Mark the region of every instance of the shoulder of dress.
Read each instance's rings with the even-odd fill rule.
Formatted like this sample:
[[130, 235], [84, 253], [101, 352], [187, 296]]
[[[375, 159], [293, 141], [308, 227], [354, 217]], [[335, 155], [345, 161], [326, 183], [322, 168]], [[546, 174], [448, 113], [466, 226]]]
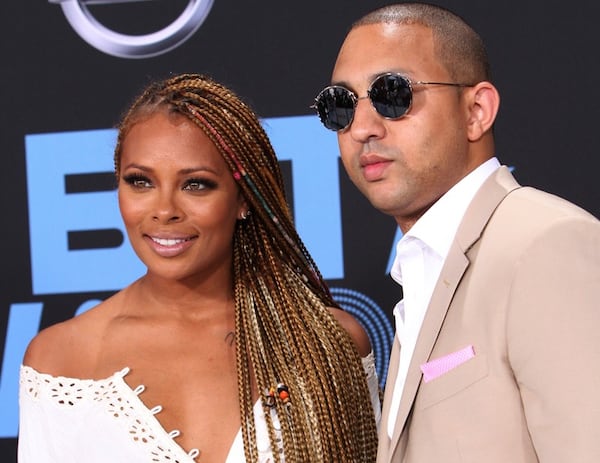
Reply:
[[20, 392], [22, 396], [26, 395], [35, 401], [47, 398], [59, 405], [74, 405], [88, 399], [99, 400], [103, 397], [117, 393], [121, 384], [124, 384], [123, 378], [129, 373], [130, 369], [126, 367], [103, 379], [87, 379], [53, 375], [40, 372], [28, 365], [21, 365], [19, 378]]

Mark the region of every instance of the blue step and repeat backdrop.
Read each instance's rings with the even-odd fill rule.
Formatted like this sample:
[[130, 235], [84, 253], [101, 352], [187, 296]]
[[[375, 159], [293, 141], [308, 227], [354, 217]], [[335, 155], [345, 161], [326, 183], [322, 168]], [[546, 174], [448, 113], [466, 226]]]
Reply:
[[[117, 209], [111, 169], [116, 120], [138, 90], [150, 80], [181, 72], [203, 72], [230, 86], [259, 112], [280, 158], [297, 227], [340, 303], [360, 320], [370, 334], [375, 350], [380, 378], [384, 379], [392, 335], [391, 310], [400, 293], [387, 274], [398, 234], [393, 220], [374, 211], [348, 181], [339, 161], [335, 134], [322, 129], [309, 107], [315, 94], [328, 82], [335, 55], [351, 22], [370, 10], [390, 2], [349, 0], [306, 1], [180, 0], [13, 0], [0, 3], [1, 40], [0, 97], [1, 208], [2, 220], [0, 298], [0, 462], [16, 462], [18, 427], [18, 370], [26, 344], [41, 329], [86, 310], [141, 275], [144, 270], [129, 248]], [[552, 191], [600, 215], [599, 167], [597, 135], [600, 118], [600, 67], [597, 56], [598, 37], [592, 20], [600, 11], [598, 4], [589, 0], [567, 4], [558, 1], [484, 2], [472, 0], [436, 1], [463, 16], [481, 33], [487, 42], [502, 103], [496, 130], [499, 159], [512, 167], [520, 182]]]

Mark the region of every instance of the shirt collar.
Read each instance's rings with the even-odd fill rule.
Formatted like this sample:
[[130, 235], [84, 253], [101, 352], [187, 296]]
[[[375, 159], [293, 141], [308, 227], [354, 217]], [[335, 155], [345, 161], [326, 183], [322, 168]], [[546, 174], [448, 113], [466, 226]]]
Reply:
[[498, 159], [493, 157], [476, 168], [456, 184], [430, 207], [401, 239], [396, 245], [396, 256], [390, 272], [394, 280], [401, 283], [401, 272], [398, 258], [402, 247], [409, 241], [415, 239], [423, 243], [439, 255], [441, 259], [445, 260], [457, 230], [468, 207], [477, 192], [486, 179], [500, 167]]
[[498, 159], [494, 157], [483, 163], [456, 184], [428, 209], [425, 213], [411, 228], [406, 235], [418, 238], [431, 248], [445, 260], [457, 230], [470, 203], [479, 189], [488, 177], [500, 167]]

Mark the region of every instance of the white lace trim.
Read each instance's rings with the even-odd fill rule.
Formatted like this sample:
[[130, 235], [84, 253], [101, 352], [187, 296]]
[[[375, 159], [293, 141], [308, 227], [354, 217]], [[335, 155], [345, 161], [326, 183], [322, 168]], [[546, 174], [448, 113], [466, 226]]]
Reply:
[[372, 350], [367, 356], [361, 359], [363, 367], [365, 371], [371, 401], [378, 430], [379, 430], [381, 418], [380, 390], [377, 374], [374, 354]]
[[[201, 453], [198, 449], [192, 449], [187, 453], [173, 440], [180, 435], [180, 430], [166, 431], [154, 415], [162, 412], [162, 406], [158, 405], [149, 410], [139, 397], [145, 390], [145, 385], [140, 385], [133, 389], [123, 380], [131, 369], [125, 368], [106, 379], [97, 380], [57, 377], [40, 373], [28, 366], [22, 366], [20, 378], [21, 388], [33, 401], [48, 400], [59, 408], [74, 407], [92, 402], [96, 403], [115, 419], [125, 426], [134, 442], [139, 445], [146, 446], [149, 461], [155, 463], [193, 463]], [[258, 463], [273, 462], [273, 451], [268, 435], [268, 431], [261, 398], [254, 405], [257, 448], [259, 454]], [[361, 360], [367, 376], [378, 425], [380, 417], [377, 376], [373, 352]], [[230, 450], [227, 462], [238, 462], [244, 455], [240, 429]], [[284, 462], [281, 427], [274, 408], [271, 412], [276, 435], [276, 444], [280, 457]]]
[[377, 373], [376, 371], [375, 358], [372, 350], [367, 356], [361, 358], [363, 369], [364, 369], [368, 379], [375, 377]]
[[141, 385], [132, 390], [123, 379], [131, 369], [125, 368], [108, 378], [100, 380], [90, 380], [62, 377], [56, 377], [46, 374], [39, 373], [30, 367], [22, 366], [20, 380], [21, 386], [33, 400], [49, 399], [53, 404], [59, 407], [75, 407], [80, 404], [92, 401], [99, 404], [111, 416], [125, 425], [133, 441], [140, 445], [146, 446], [150, 462], [185, 463], [192, 461], [200, 455], [199, 449], [193, 449], [187, 454], [173, 439], [180, 435], [180, 430], [174, 430], [168, 433], [162, 427], [154, 415], [162, 411], [162, 406], [158, 405], [149, 410], [138, 397], [145, 390], [145, 386]]

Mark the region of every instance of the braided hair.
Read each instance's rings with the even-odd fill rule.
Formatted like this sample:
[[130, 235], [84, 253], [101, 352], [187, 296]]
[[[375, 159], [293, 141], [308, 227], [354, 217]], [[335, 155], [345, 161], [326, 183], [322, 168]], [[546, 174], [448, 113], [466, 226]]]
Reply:
[[[253, 409], [252, 385], [254, 380], [261, 392], [265, 391], [263, 405], [275, 461], [282, 461], [274, 427], [281, 425], [284, 458], [287, 463], [326, 462], [370, 462], [375, 460], [377, 443], [376, 427], [365, 375], [360, 357], [352, 340], [327, 309], [336, 305], [315, 263], [298, 235], [285, 197], [283, 180], [277, 159], [270, 142], [255, 113], [229, 89], [209, 78], [198, 74], [184, 74], [151, 84], [134, 102], [120, 123], [115, 155], [115, 171], [119, 176], [121, 144], [132, 126], [159, 111], [180, 112], [198, 126], [212, 141], [227, 163], [252, 212], [247, 219], [237, 221], [233, 242], [233, 278], [234, 284], [236, 365], [243, 440], [246, 462], [256, 462], [258, 455]], [[278, 384], [285, 394], [276, 394]]]

